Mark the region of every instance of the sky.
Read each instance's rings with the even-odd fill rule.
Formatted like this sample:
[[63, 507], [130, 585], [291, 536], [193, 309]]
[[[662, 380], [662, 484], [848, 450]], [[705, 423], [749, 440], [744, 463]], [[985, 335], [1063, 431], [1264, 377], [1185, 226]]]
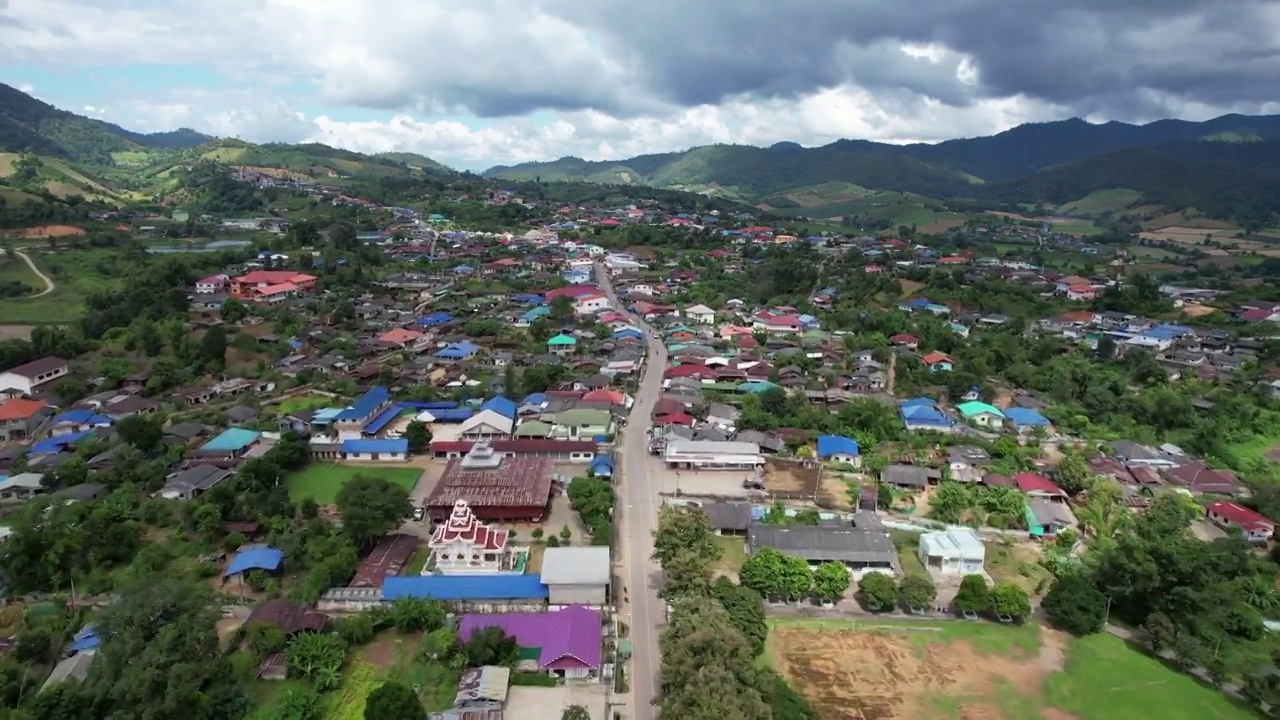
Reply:
[[453, 167], [472, 170], [570, 155], [598, 161], [714, 143], [770, 144], [786, 140], [813, 147], [845, 137], [903, 143], [989, 135], [1023, 123], [1069, 118], [1146, 122], [1168, 116], [1201, 121], [1227, 112], [1280, 114], [1280, 2], [1269, 0], [679, 0], [412, 0], [0, 0], [0, 80], [52, 104], [145, 133], [185, 127], [255, 142], [319, 142], [363, 152], [419, 152]]

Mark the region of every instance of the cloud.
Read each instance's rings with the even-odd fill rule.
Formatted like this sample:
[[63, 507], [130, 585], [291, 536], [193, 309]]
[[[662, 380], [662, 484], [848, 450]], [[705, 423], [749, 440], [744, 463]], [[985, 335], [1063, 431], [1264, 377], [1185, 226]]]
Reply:
[[[114, 120], [162, 130], [181, 124], [255, 140], [320, 139], [359, 148], [410, 149], [469, 167], [570, 154], [601, 157], [675, 149], [706, 142], [773, 142], [787, 138], [811, 145], [847, 136], [905, 142], [990, 133], [1020, 122], [1069, 116], [1140, 121], [1173, 115], [1199, 119], [1230, 111], [1265, 112], [1280, 95], [1280, 4], [1272, 0], [921, 0], [888, 3], [871, 0], [805, 0], [799, 4], [746, 0], [651, 0], [640, 4], [615, 0], [230, 0], [0, 0], [0, 66], [33, 63], [64, 69], [181, 64], [214, 69], [236, 90], [168, 91], [109, 101]], [[350, 122], [353, 107], [394, 114], [390, 121]], [[440, 121], [441, 116], [484, 118], [489, 122]], [[277, 88], [308, 88], [287, 99]], [[303, 117], [295, 107], [328, 108]]]

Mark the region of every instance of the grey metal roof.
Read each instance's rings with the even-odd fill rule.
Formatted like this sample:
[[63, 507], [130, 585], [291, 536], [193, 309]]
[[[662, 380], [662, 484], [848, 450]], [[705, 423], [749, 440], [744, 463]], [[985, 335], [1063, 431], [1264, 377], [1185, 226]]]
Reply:
[[897, 564], [897, 553], [891, 538], [887, 532], [860, 529], [848, 527], [814, 526], [781, 526], [756, 523], [748, 527], [748, 545], [753, 553], [767, 547], [813, 562], [831, 561]]
[[706, 503], [701, 506], [701, 510], [706, 514], [714, 528], [721, 530], [747, 530], [751, 523], [751, 505], [747, 503]]
[[562, 547], [546, 548], [542, 563], [541, 575], [543, 583], [550, 586], [557, 585], [607, 585], [610, 579], [610, 552], [608, 546], [572, 546]]
[[882, 481], [890, 485], [923, 487], [927, 485], [930, 473], [928, 468], [908, 465], [894, 464], [885, 468], [881, 474]]

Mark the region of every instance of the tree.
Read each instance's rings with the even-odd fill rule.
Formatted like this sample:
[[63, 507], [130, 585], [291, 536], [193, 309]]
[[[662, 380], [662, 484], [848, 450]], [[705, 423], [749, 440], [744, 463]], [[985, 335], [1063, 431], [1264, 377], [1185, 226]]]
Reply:
[[216, 325], [207, 330], [201, 340], [201, 358], [213, 368], [218, 369], [225, 367], [225, 358], [227, 350], [227, 339], [225, 331], [221, 325]]
[[452, 667], [464, 664], [467, 660], [467, 656], [457, 632], [454, 628], [446, 626], [437, 629], [428, 633], [424, 639], [419, 655], [422, 659], [441, 663]]
[[744, 586], [753, 590], [765, 598], [776, 598], [783, 595], [783, 568], [784, 556], [774, 548], [763, 548], [746, 560], [740, 569], [739, 576], [741, 581]]
[[154, 415], [142, 415], [134, 414], [121, 419], [115, 426], [116, 431], [122, 441], [132, 445], [144, 453], [149, 453], [158, 448], [163, 439], [162, 419]]
[[660, 595], [668, 599], [694, 593], [704, 594], [709, 590], [710, 564], [693, 549], [682, 549], [669, 559], [663, 567], [664, 582]]
[[933, 602], [937, 595], [936, 587], [928, 577], [916, 575], [909, 575], [903, 579], [899, 587], [898, 598], [900, 604], [908, 610], [920, 610], [927, 609]]
[[741, 586], [722, 576], [711, 585], [711, 595], [725, 608], [731, 622], [751, 645], [753, 654], [758, 655], [763, 651], [768, 631], [763, 599], [759, 593], [749, 588]]
[[1083, 458], [1079, 453], [1072, 451], [1067, 451], [1053, 473], [1057, 483], [1068, 494], [1075, 495], [1084, 490], [1091, 474], [1088, 467]]
[[664, 566], [667, 560], [682, 549], [692, 550], [695, 554], [705, 560], [708, 565], [720, 558], [720, 551], [714, 540], [715, 534], [709, 519], [699, 508], [688, 506], [664, 506], [660, 513], [657, 527], [654, 533], [654, 559]]
[[420, 454], [426, 452], [429, 448], [432, 441], [432, 434], [427, 424], [417, 420], [413, 420], [406, 425], [403, 436], [408, 442], [409, 453]]
[[770, 707], [760, 691], [764, 686], [751, 646], [733, 625], [724, 607], [710, 597], [694, 596], [678, 599], [673, 605], [670, 622], [660, 638], [661, 678], [659, 705], [663, 717], [709, 720], [731, 717], [737, 720], [768, 720]]
[[991, 589], [989, 598], [990, 610], [998, 616], [1018, 619], [1027, 617], [1031, 611], [1030, 599], [1027, 592], [1017, 585], [1011, 582], [999, 582]]
[[813, 589], [818, 598], [824, 602], [838, 602], [850, 585], [851, 577], [848, 567], [844, 563], [832, 561], [821, 564], [813, 574]]
[[234, 298], [229, 298], [222, 305], [220, 311], [220, 316], [224, 324], [235, 325], [241, 322], [248, 316], [249, 312], [247, 306], [239, 300]]
[[513, 666], [518, 658], [519, 647], [515, 639], [506, 635], [502, 627], [492, 626], [475, 630], [463, 647], [469, 666], [476, 667], [487, 665]]
[[1105, 596], [1079, 572], [1069, 572], [1056, 579], [1042, 600], [1041, 605], [1049, 619], [1058, 627], [1077, 636], [1082, 636], [1098, 632], [1104, 628], [1107, 606], [1107, 601]]
[[954, 600], [956, 608], [965, 613], [982, 613], [990, 608], [990, 590], [984, 577], [974, 574], [964, 576]]
[[426, 716], [426, 712], [413, 689], [397, 682], [385, 682], [369, 694], [365, 702], [364, 720], [421, 720]]
[[341, 515], [343, 527], [359, 546], [366, 546], [402, 523], [412, 512], [408, 489], [379, 477], [371, 477], [358, 474], [340, 488], [336, 498], [336, 505]]
[[860, 579], [858, 585], [858, 594], [865, 607], [874, 612], [882, 612], [893, 608], [897, 598], [897, 588], [892, 576], [878, 572], [868, 572]]
[[446, 620], [447, 608], [438, 601], [407, 597], [397, 599], [392, 603], [390, 614], [392, 625], [401, 633], [430, 632], [442, 626]]
[[572, 320], [575, 316], [574, 298], [566, 295], [559, 295], [550, 303], [550, 318], [555, 321], [562, 323]]
[[288, 642], [285, 652], [287, 666], [293, 672], [314, 682], [318, 689], [325, 690], [336, 686], [341, 680], [341, 668], [345, 659], [347, 645], [340, 635], [336, 633], [308, 632], [296, 633]]
[[582, 705], [574, 704], [565, 708], [562, 713], [561, 720], [591, 720], [590, 712]]

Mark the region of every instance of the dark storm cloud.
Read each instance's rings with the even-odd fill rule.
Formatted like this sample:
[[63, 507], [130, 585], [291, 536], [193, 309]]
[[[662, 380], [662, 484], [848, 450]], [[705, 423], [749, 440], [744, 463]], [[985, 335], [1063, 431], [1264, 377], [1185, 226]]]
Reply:
[[[1070, 107], [1127, 116], [1150, 109], [1154, 95], [1218, 106], [1257, 105], [1280, 98], [1280, 15], [1274, 0], [911, 0], [813, 0], [784, 3], [762, 0], [652, 0], [646, 3], [572, 2], [577, 20], [608, 35], [612, 50], [630, 59], [651, 93], [682, 105], [718, 102], [729, 96], [791, 97], [850, 80], [872, 90], [907, 89], [961, 106], [979, 97], [1027, 96]], [[908, 58], [897, 49], [901, 43], [940, 44], [970, 57], [980, 79], [975, 87], [957, 80], [955, 58], [936, 64]]]

